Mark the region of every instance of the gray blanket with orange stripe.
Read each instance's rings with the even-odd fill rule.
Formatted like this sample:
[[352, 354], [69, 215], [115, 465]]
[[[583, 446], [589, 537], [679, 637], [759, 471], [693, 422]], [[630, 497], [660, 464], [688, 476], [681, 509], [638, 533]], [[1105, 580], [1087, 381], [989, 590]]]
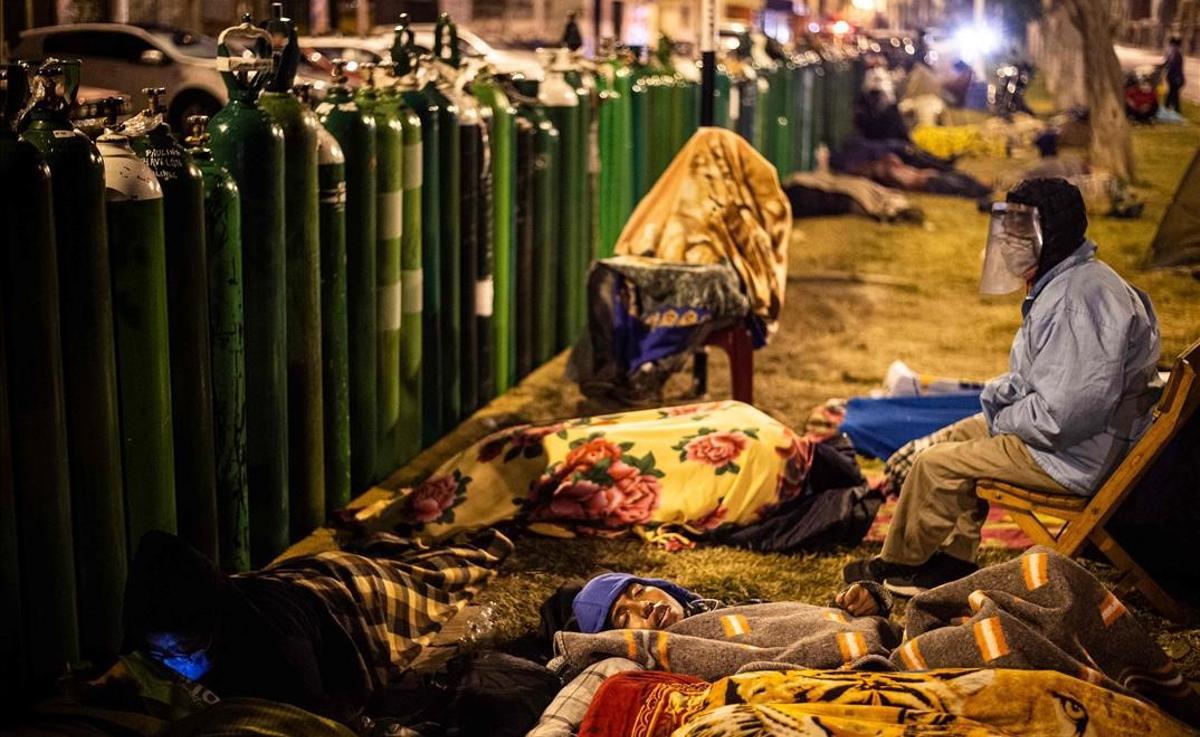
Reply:
[[617, 630], [593, 634], [559, 632], [554, 645], [569, 674], [577, 673], [589, 664], [608, 657], [625, 657], [647, 668], [682, 673], [712, 680], [741, 672], [799, 667], [918, 671], [939, 668], [985, 667], [1058, 671], [1119, 692], [1144, 697], [1186, 721], [1197, 723], [1198, 700], [1169, 659], [1108, 589], [1077, 563], [1040, 546], [1012, 561], [986, 568], [971, 576], [918, 595], [908, 604], [902, 641], [897, 627], [884, 617], [852, 617], [841, 610], [791, 602], [730, 607], [692, 616], [663, 631]]

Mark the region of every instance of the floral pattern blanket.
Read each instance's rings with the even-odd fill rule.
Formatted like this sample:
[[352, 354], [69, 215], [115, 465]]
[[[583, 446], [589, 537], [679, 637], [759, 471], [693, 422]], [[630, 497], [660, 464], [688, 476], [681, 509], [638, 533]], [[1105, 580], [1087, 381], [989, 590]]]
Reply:
[[751, 405], [726, 401], [581, 418], [539, 426], [518, 426], [494, 433], [450, 459], [424, 482], [390, 502], [385, 510], [372, 510], [373, 524], [400, 529], [430, 541], [514, 519], [547, 534], [617, 535], [632, 529], [668, 548], [690, 544], [691, 539], [724, 526], [754, 523], [804, 492], [817, 438], [801, 436]]

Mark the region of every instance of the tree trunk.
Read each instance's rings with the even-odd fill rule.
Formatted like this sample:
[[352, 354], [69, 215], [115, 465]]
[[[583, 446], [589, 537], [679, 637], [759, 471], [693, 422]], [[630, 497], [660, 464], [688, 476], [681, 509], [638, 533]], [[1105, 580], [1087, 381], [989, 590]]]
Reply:
[[1092, 136], [1090, 151], [1093, 165], [1107, 170], [1124, 183], [1134, 179], [1134, 162], [1128, 122], [1124, 112], [1123, 89], [1123, 74], [1113, 46], [1113, 28], [1107, 0], [1063, 0], [1062, 5], [1082, 38], [1082, 57]]
[[1047, 10], [1039, 24], [1035, 57], [1040, 73], [1044, 76], [1047, 89], [1053, 97], [1056, 107], [1061, 110], [1088, 106], [1083, 63], [1082, 40], [1063, 8], [1060, 6]]

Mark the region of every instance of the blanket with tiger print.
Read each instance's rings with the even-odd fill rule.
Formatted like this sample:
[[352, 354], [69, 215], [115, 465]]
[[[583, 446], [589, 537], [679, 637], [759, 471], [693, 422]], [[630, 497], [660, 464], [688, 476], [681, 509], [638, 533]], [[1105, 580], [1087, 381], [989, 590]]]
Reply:
[[719, 680], [700, 693], [681, 688], [651, 720], [634, 720], [646, 727], [645, 733], [633, 732], [630, 737], [670, 734], [674, 737], [937, 737], [1019, 736], [1024, 737], [1180, 737], [1198, 733], [1144, 701], [1056, 672], [1001, 669], [950, 669], [911, 673], [874, 673], [808, 670], [747, 673]]

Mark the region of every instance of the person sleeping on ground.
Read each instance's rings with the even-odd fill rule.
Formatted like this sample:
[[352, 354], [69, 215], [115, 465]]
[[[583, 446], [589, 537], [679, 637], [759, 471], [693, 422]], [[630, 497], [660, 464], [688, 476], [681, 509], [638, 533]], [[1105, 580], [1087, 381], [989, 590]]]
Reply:
[[[717, 599], [706, 599], [665, 579], [637, 577], [627, 573], [604, 573], [593, 578], [574, 595], [571, 605], [575, 625], [581, 633], [594, 633], [611, 629], [664, 630], [691, 616], [726, 608]], [[873, 616], [889, 616], [893, 602], [884, 588], [871, 582], [853, 583], [834, 597], [833, 605], [854, 617]]]
[[[490, 580], [514, 546], [502, 534], [489, 530], [466, 544], [429, 549], [390, 535], [375, 535], [356, 543], [353, 551], [335, 550], [285, 560], [258, 571], [228, 576], [176, 536], [154, 530], [143, 536], [133, 560], [125, 593], [124, 620], [126, 651], [140, 651], [184, 678], [204, 686], [218, 698], [253, 697], [288, 703], [357, 728], [372, 699], [388, 687], [446, 621], [459, 612]], [[95, 683], [98, 688], [112, 688], [123, 677], [119, 667]]]
[[885, 589], [870, 582], [855, 583], [840, 593], [830, 608], [792, 601], [726, 606], [665, 580], [609, 572], [593, 578], [572, 598], [573, 621], [554, 635], [551, 668], [571, 679], [611, 657], [627, 661], [629, 668], [666, 671], [711, 681], [742, 672], [801, 668], [907, 672], [954, 668], [993, 668], [1055, 671], [1120, 693], [1146, 699], [1189, 723], [1200, 723], [1198, 700], [1173, 664], [1116, 596], [1082, 566], [1046, 548], [1035, 547], [1020, 557], [917, 595], [906, 607], [903, 627], [890, 619], [890, 600]]
[[505, 522], [557, 537], [634, 535], [671, 551], [704, 542], [745, 547], [759, 551], [790, 552], [858, 544], [868, 529], [883, 498], [870, 490], [851, 451], [834, 439], [799, 434], [758, 408], [739, 402], [722, 401], [651, 409], [504, 428], [463, 449], [415, 487], [361, 509], [347, 510], [338, 523], [353, 529], [389, 530], [430, 541]]
[[1008, 193], [1007, 202], [994, 205], [980, 288], [983, 294], [1005, 294], [1024, 288], [1023, 321], [1012, 343], [1009, 371], [987, 383], [981, 395], [982, 412], [940, 430], [914, 460], [901, 489], [898, 506], [879, 556], [850, 563], [843, 572], [846, 581], [871, 580], [883, 583], [895, 595], [910, 595], [972, 572], [988, 505], [975, 497], [975, 481], [988, 478], [1047, 493], [1091, 496], [1149, 426], [1158, 391], [1159, 328], [1150, 298], [1096, 258], [1097, 246], [1086, 238], [1087, 218], [1080, 190], [1061, 178], [1027, 179]]

